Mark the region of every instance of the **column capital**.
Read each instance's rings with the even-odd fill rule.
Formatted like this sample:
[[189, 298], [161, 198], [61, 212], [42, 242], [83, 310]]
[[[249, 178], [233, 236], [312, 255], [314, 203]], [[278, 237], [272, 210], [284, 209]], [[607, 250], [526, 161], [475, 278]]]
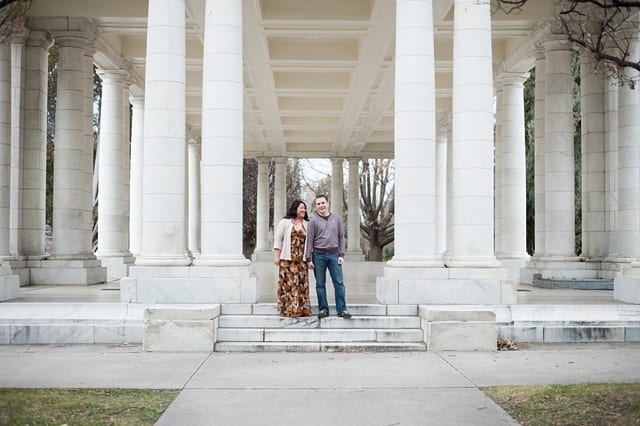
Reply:
[[344, 158], [340, 158], [334, 157], [330, 159], [333, 165], [334, 164], [342, 164], [344, 162]]
[[347, 160], [349, 164], [350, 165], [354, 164], [358, 164], [362, 159], [362, 157], [348, 157]]
[[49, 33], [45, 31], [30, 31], [29, 36], [26, 41], [26, 45], [29, 47], [38, 47], [48, 49], [53, 45], [53, 39]]
[[571, 50], [572, 47], [566, 36], [560, 35], [549, 35], [543, 39], [541, 43], [545, 53], [552, 51], [559, 51], [557, 50], [564, 51]]
[[16, 30], [9, 36], [8, 41], [13, 44], [22, 44], [26, 42], [28, 40], [30, 32], [28, 29], [24, 28]]
[[199, 139], [192, 137], [187, 137], [187, 144], [189, 148], [194, 149], [200, 149], [201, 143]]
[[525, 81], [529, 78], [529, 73], [509, 72], [504, 72], [497, 75], [496, 81], [499, 86], [518, 85], [523, 85]]
[[130, 102], [134, 108], [138, 108], [136, 107], [143, 108], [144, 106], [144, 102], [145, 100], [144, 95], [138, 95], [130, 94], [129, 99]]
[[260, 164], [268, 165], [269, 164], [271, 159], [267, 157], [261, 156], [257, 156], [259, 157], [255, 157], [255, 158], [259, 165]]
[[275, 164], [283, 165], [287, 163], [288, 159], [284, 157], [275, 157], [273, 158], [272, 158]]
[[124, 70], [114, 69], [115, 70], [105, 69], [98, 69], [97, 72], [100, 77], [104, 82], [108, 81], [114, 84], [120, 84], [124, 86], [128, 83], [130, 77], [128, 72]]

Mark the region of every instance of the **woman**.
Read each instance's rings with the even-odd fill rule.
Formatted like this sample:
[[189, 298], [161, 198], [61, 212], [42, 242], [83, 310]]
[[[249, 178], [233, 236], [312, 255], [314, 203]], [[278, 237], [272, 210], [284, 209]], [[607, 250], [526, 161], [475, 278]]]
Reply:
[[274, 264], [279, 266], [279, 273], [277, 295], [277, 302], [278, 310], [282, 316], [291, 317], [299, 317], [311, 315], [309, 295], [308, 270], [305, 261], [306, 232], [308, 219], [306, 204], [300, 200], [294, 200], [289, 208], [286, 215], [277, 225], [274, 240], [274, 249], [275, 253]]

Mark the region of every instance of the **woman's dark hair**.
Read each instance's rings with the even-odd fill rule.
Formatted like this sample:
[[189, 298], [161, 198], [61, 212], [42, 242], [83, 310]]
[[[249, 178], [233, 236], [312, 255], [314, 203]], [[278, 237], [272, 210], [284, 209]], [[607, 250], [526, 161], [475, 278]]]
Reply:
[[[297, 217], [297, 210], [301, 203], [302, 204], [307, 208], [307, 205], [301, 200], [294, 200], [291, 204], [284, 218], [288, 218], [292, 219]], [[305, 214], [304, 220], [309, 221], [308, 213], [306, 211]]]

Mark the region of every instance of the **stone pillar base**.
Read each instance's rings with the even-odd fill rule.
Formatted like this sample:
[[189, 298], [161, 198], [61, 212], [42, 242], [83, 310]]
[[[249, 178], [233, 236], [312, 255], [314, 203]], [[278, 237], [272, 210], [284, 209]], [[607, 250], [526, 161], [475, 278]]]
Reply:
[[130, 256], [114, 257], [99, 257], [100, 261], [102, 262], [102, 266], [106, 267], [106, 281], [109, 282], [117, 280], [127, 276], [128, 274], [129, 267], [133, 265], [134, 260], [133, 256], [129, 255]]
[[30, 268], [31, 284], [87, 285], [102, 283], [106, 282], [106, 268], [101, 266], [100, 260], [85, 260], [28, 260], [26, 265]]
[[555, 279], [559, 280], [582, 279], [594, 279], [601, 278], [612, 279], [618, 267], [612, 267], [610, 262], [605, 262], [601, 260], [590, 261], [579, 257], [534, 257], [521, 269], [520, 282], [528, 284], [532, 284], [534, 274], [540, 274], [540, 279]]
[[274, 253], [273, 251], [265, 250], [256, 250], [253, 254], [251, 260], [255, 262], [266, 262], [273, 261], [274, 257]]
[[510, 279], [520, 283], [521, 275], [521, 270], [529, 265], [529, 256], [518, 258], [506, 258], [498, 256], [497, 258], [502, 264], [506, 271], [507, 275]]
[[384, 276], [377, 278], [376, 296], [380, 304], [425, 304], [429, 305], [440, 304], [513, 304], [517, 303], [516, 286], [516, 281], [509, 279], [504, 269], [500, 268], [406, 268], [384, 267]]
[[220, 305], [194, 305], [190, 307], [186, 306], [152, 307], [145, 309], [144, 316], [144, 326], [143, 351], [166, 352], [213, 352], [217, 338], [218, 318], [220, 311]]
[[630, 267], [617, 274], [619, 275], [614, 278], [614, 299], [617, 300], [629, 303], [640, 304], [640, 268]]
[[129, 268], [129, 276], [121, 279], [120, 290], [120, 299], [122, 303], [202, 304], [225, 303], [256, 303], [259, 298], [259, 291], [256, 277], [253, 274], [250, 266], [215, 267], [201, 266], [133, 266]]

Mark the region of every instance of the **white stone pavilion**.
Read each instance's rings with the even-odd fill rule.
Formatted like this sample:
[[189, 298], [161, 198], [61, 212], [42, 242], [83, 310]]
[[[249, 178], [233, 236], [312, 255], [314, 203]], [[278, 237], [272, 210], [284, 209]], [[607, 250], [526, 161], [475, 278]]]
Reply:
[[[90, 284], [120, 279], [120, 301], [148, 303], [255, 303], [261, 298], [254, 262], [270, 258], [268, 165], [275, 162], [275, 218], [285, 214], [285, 169], [288, 158], [330, 158], [336, 196], [340, 194], [343, 175], [348, 182], [348, 255], [351, 262], [361, 261], [358, 222], [358, 165], [362, 158], [393, 158], [395, 162], [395, 255], [377, 279], [377, 299], [380, 304], [515, 304], [517, 282], [530, 282], [535, 273], [544, 278], [615, 279], [615, 299], [640, 304], [640, 92], [601, 79], [586, 56], [581, 59], [582, 169], [582, 253], [575, 254], [572, 53], [570, 43], [550, 30], [547, 0], [531, 0], [519, 14], [492, 13], [488, 0], [33, 0], [24, 28], [0, 47], [0, 300], [15, 298], [20, 284]], [[52, 251], [45, 252], [45, 196], [48, 51], [55, 44], [59, 53], [56, 113]], [[524, 81], [535, 66], [535, 255], [526, 254]], [[256, 252], [252, 261], [242, 255], [243, 158], [258, 159]], [[93, 164], [93, 66], [103, 80], [98, 160]], [[93, 180], [98, 179], [98, 250], [92, 248]], [[343, 213], [342, 196], [333, 200], [333, 211]]]

